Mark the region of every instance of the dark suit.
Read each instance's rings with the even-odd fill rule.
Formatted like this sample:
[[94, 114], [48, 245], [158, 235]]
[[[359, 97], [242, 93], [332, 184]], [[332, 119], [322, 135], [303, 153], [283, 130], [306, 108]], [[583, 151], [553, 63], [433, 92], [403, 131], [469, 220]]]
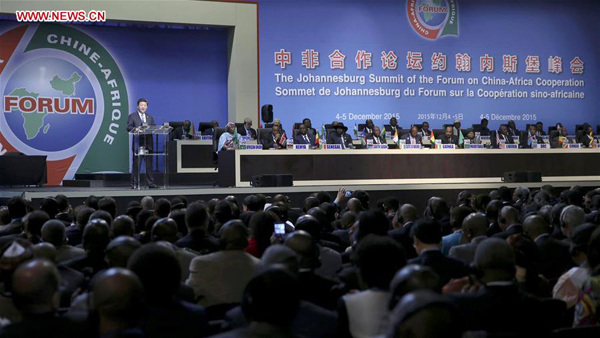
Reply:
[[468, 273], [468, 269], [465, 263], [458, 260], [444, 256], [440, 250], [430, 250], [422, 252], [418, 257], [408, 260], [408, 264], [416, 264], [430, 267], [433, 271], [437, 273], [440, 278], [440, 284], [443, 285], [447, 284], [451, 279], [465, 277]]
[[413, 245], [413, 241], [411, 236], [411, 232], [412, 228], [415, 223], [411, 221], [406, 223], [400, 228], [394, 229], [389, 231], [388, 235], [401, 244], [405, 251], [407, 259], [414, 258], [418, 256], [415, 249]]
[[349, 148], [351, 149], [355, 147], [352, 144], [352, 140], [350, 136], [348, 134], [344, 133], [340, 135], [335, 131], [331, 133], [327, 139], [327, 144], [341, 144], [343, 149], [344, 148]]
[[219, 250], [219, 242], [216, 238], [206, 235], [204, 231], [200, 229], [194, 229], [185, 236], [179, 239], [175, 244], [177, 246], [181, 248], [187, 248], [195, 251], [200, 254], [208, 254]]
[[21, 218], [13, 220], [11, 223], [0, 227], [0, 237], [5, 236], [11, 235], [15, 235], [19, 234], [23, 231], [24, 227], [24, 223], [23, 223]]
[[[406, 144], [412, 144], [411, 141], [411, 135], [409, 134], [405, 134], [407, 135], [404, 135], [400, 138], [406, 141]], [[418, 133], [415, 138], [416, 142], [415, 144], [422, 144], [422, 135]]]
[[541, 302], [520, 292], [515, 284], [510, 284], [505, 286], [482, 286], [478, 291], [471, 293], [462, 293], [450, 294], [446, 296], [449, 301], [453, 303], [466, 321], [466, 330], [471, 331], [506, 332], [528, 332], [535, 333], [530, 336], [540, 336], [542, 314]]
[[[141, 135], [136, 145], [136, 137], [133, 138], [132, 145], [133, 156], [132, 163], [132, 178], [131, 180], [133, 185], [137, 185], [138, 173], [138, 156], [134, 156], [136, 155], [140, 147], [143, 147], [152, 153], [153, 148], [153, 142], [152, 135]], [[146, 171], [145, 175], [148, 185], [154, 185], [152, 169], [152, 156], [143, 156], [142, 159], [144, 160]], [[129, 115], [127, 129], [129, 133], [135, 128], [142, 126], [143, 124], [138, 112], [135, 112]], [[155, 125], [153, 117], [146, 113], [146, 121], [145, 125], [151, 126]]]
[[386, 144], [386, 142], [385, 138], [381, 135], [378, 137], [377, 137], [373, 134], [371, 138], [373, 140], [373, 144]]
[[590, 147], [590, 141], [594, 139], [593, 138], [586, 134], [582, 134], [577, 140], [577, 142], [582, 144], [583, 147]]
[[261, 144], [263, 145], [263, 149], [273, 149], [273, 148], [277, 149], [281, 149], [285, 148], [285, 144], [281, 143], [281, 137], [279, 140], [275, 141], [272, 132], [265, 137], [261, 139]]
[[545, 234], [535, 239], [535, 243], [539, 250], [540, 259], [538, 267], [539, 272], [552, 282], [556, 282], [559, 277], [570, 268], [574, 266], [574, 263], [571, 258], [569, 251], [569, 245], [566, 244], [552, 237], [548, 234]]
[[446, 134], [444, 134], [440, 136], [440, 140], [442, 141], [442, 144], [453, 144], [458, 145], [458, 137], [454, 135], [446, 136]]
[[308, 143], [304, 137], [304, 135], [298, 134], [294, 137], [294, 144], [307, 144], [311, 146], [314, 146], [315, 144], [315, 136], [307, 133], [307, 135], [305, 135], [308, 139]]
[[449, 257], [457, 259], [464, 262], [464, 263], [469, 264], [473, 263], [475, 255], [476, 250], [478, 246], [483, 240], [487, 239], [487, 236], [479, 236], [472, 239], [470, 243], [455, 246], [450, 248], [449, 253]]
[[490, 131], [489, 128], [485, 127], [482, 127], [478, 130], [474, 130], [477, 131], [480, 133], [480, 136], [488, 136], [490, 135]]
[[191, 135], [182, 128], [184, 127], [178, 127], [173, 130], [172, 135], [174, 140], [180, 140], [193, 139], [193, 136]]
[[512, 136], [508, 135], [503, 135], [499, 133], [496, 134], [498, 139], [495, 138], [497, 137], [493, 137], [491, 138], [492, 146], [495, 148], [499, 148], [499, 144], [498, 140], [502, 141], [504, 140], [506, 144], [514, 144], [514, 140], [513, 140]]
[[245, 126], [241, 126], [237, 128], [237, 130], [239, 135], [244, 136], [251, 136], [252, 139], [256, 139], [257, 137], [257, 133], [255, 129], [251, 128], [248, 129], [249, 135], [248, 134], [246, 130]]
[[[530, 148], [533, 146], [529, 144], [529, 139], [531, 136], [532, 135], [528, 134], [526, 136], [521, 139], [521, 147], [524, 148]], [[542, 144], [544, 143], [542, 138], [539, 136], [535, 135], [535, 139], [538, 144]], [[533, 144], [533, 140], [532, 138], [532, 142]]]
[[524, 231], [523, 226], [520, 224], [516, 224], [516, 223], [511, 225], [504, 231], [494, 234], [493, 237], [501, 238], [502, 239], [506, 239], [511, 236], [513, 235], [522, 234]]

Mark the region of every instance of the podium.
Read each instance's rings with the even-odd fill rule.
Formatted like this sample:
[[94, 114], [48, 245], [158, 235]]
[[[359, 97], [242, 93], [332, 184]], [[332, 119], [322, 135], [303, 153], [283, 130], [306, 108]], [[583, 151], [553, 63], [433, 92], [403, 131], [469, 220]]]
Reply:
[[[141, 179], [141, 161], [144, 160], [145, 164], [149, 162], [146, 161], [154, 162], [154, 159], [158, 160], [163, 157], [162, 173], [163, 177], [162, 185], [164, 189], [168, 188], [168, 147], [167, 145], [172, 127], [165, 125], [158, 126], [143, 126], [135, 128], [129, 133], [133, 136], [132, 147], [133, 155], [136, 160], [137, 184], [137, 189], [140, 190], [142, 185]], [[147, 188], [149, 182], [145, 179], [145, 185]], [[146, 165], [148, 169], [152, 166]]]

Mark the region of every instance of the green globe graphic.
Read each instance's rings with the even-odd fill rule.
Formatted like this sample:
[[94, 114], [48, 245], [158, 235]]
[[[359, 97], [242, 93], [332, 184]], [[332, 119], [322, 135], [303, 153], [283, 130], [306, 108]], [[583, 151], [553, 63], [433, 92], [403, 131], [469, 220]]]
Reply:
[[[9, 79], [3, 93], [4, 96], [31, 97], [36, 99], [40, 97], [59, 98], [59, 108], [66, 108], [65, 98], [78, 98], [83, 99], [95, 97], [93, 87], [84, 72], [69, 62], [56, 58], [43, 57], [34, 59], [19, 66]], [[46, 108], [42, 113], [34, 112], [28, 113], [20, 111], [18, 107], [13, 107], [10, 112], [3, 112], [8, 125], [19, 140], [31, 147], [43, 151], [58, 151], [70, 148], [78, 143], [86, 136], [94, 122], [95, 115], [81, 114], [60, 114], [49, 112]], [[96, 112], [96, 107], [94, 102], [94, 112]]]
[[[421, 20], [431, 27], [435, 27], [439, 26], [444, 23], [448, 13], [447, 14], [448, 5], [445, 0], [421, 0], [416, 2], [416, 7], [418, 11], [418, 14]], [[429, 10], [423, 11], [421, 10], [422, 6], [426, 8], [435, 8], [439, 10], [447, 9], [443, 12]]]

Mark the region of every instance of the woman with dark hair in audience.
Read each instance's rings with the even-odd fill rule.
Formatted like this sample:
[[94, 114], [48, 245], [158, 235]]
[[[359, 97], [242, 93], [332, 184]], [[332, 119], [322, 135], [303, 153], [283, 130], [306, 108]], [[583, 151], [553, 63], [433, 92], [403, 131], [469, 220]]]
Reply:
[[250, 237], [248, 246], [244, 251], [258, 258], [260, 258], [266, 249], [271, 243], [271, 236], [273, 235], [274, 229], [275, 218], [271, 212], [264, 212], [260, 211], [255, 213], [250, 220]]

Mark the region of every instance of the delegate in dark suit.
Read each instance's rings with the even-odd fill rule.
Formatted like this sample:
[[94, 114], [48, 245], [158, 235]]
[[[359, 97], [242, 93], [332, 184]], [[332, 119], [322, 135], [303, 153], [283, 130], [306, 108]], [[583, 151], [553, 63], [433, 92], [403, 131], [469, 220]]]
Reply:
[[[141, 147], [144, 147], [147, 151], [152, 152], [153, 150], [153, 141], [151, 135], [141, 135], [138, 137], [134, 137], [132, 141], [133, 160], [132, 165], [132, 185], [137, 185], [138, 171], [138, 156], [135, 156]], [[151, 126], [155, 125], [153, 117], [145, 113], [141, 115], [139, 111], [129, 114], [127, 130], [130, 132], [137, 127], [146, 126]], [[148, 185], [153, 187], [154, 183], [152, 169], [152, 156], [145, 156], [141, 158], [145, 161], [146, 174], [145, 174]], [[142, 121], [142, 116], [144, 116], [145, 122]]]
[[251, 128], [248, 128], [244, 125], [237, 127], [238, 134], [242, 136], [249, 136], [253, 139], [255, 139], [257, 138], [257, 134], [256, 130], [250, 127]]
[[[409, 134], [404, 135], [400, 138], [406, 141], [406, 144], [422, 144], [422, 135], [419, 133], [418, 133], [414, 136], [409, 133]], [[413, 139], [414, 141], [416, 143], [413, 143]]]
[[327, 144], [341, 144], [343, 149], [350, 148], [350, 149], [354, 148], [352, 143], [352, 139], [346, 132], [348, 128], [340, 124], [334, 127], [334, 132], [330, 133], [327, 139]]
[[307, 144], [311, 146], [314, 146], [315, 142], [315, 138], [314, 136], [307, 133], [306, 135], [297, 134], [294, 138], [294, 144]]
[[447, 135], [445, 134], [440, 136], [440, 141], [441, 139], [442, 144], [453, 144], [458, 145], [458, 137], [454, 135]]
[[525, 137], [521, 138], [521, 147], [524, 148], [532, 148], [533, 142], [533, 140], [535, 140], [537, 144], [542, 144], [544, 143], [543, 139], [539, 136], [538, 135], [530, 136], [532, 135], [528, 135]]
[[409, 260], [407, 264], [415, 264], [427, 266], [437, 273], [440, 278], [441, 285], [447, 284], [451, 279], [465, 277], [468, 273], [468, 268], [464, 263], [458, 260], [444, 256], [440, 250], [430, 250], [422, 252], [418, 257]]

